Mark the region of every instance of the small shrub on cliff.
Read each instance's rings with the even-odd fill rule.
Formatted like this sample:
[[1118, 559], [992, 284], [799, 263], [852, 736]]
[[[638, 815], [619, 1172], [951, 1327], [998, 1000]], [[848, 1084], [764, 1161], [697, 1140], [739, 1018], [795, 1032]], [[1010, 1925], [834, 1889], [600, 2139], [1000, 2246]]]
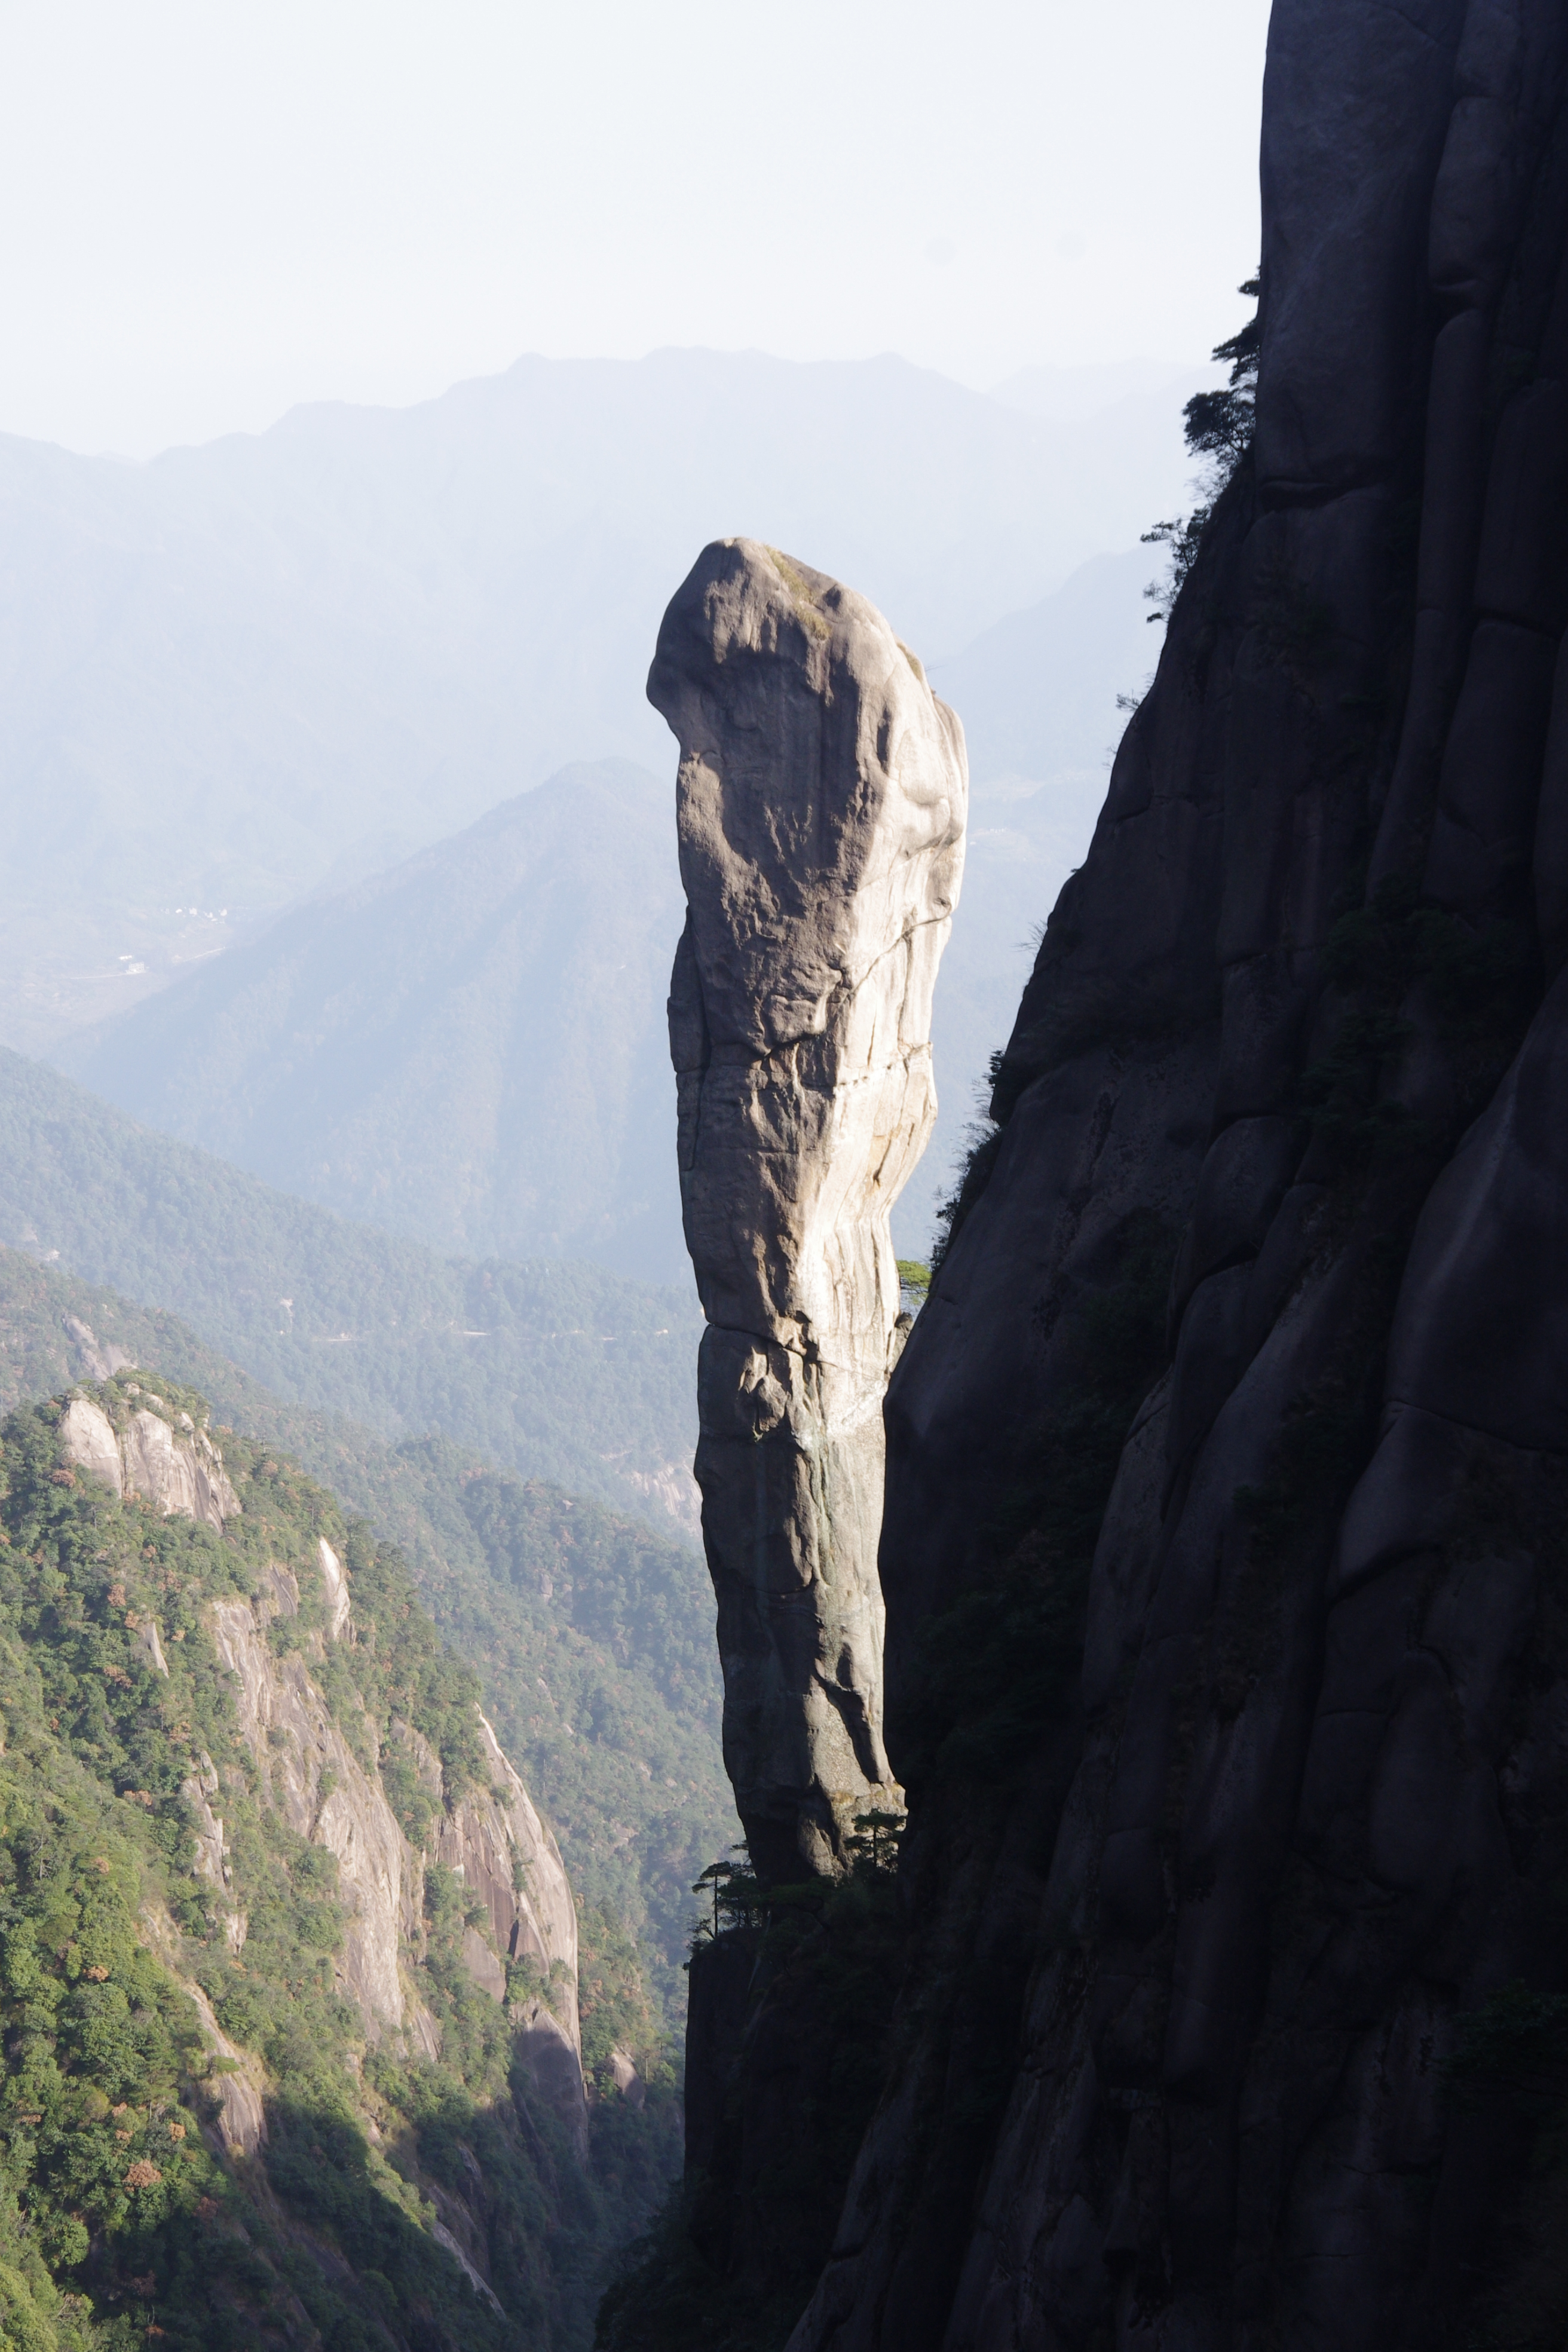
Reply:
[[1004, 1127], [991, 1116], [990, 1108], [1004, 1064], [1004, 1049], [996, 1048], [987, 1059], [987, 1084], [975, 1089], [981, 1116], [965, 1132], [966, 1153], [952, 1191], [938, 1206], [926, 1287], [934, 1283], [962, 1229], [989, 1181], [1000, 1151]]
[[[691, 1961], [694, 2007], [700, 2002], [706, 1971], [722, 1972], [739, 1957], [756, 1993], [726, 2081], [713, 2085], [723, 2107], [709, 2168], [681, 2184], [647, 2235], [630, 2250], [600, 2309], [596, 2347], [613, 2352], [781, 2352], [828, 2255], [850, 2168], [883, 2084], [890, 2018], [904, 1957], [906, 1933], [883, 1816], [867, 1816], [866, 1852], [842, 1880], [762, 1888], [749, 1872], [722, 1863], [704, 1883], [717, 1894], [719, 1929], [698, 1939]], [[773, 2125], [763, 2148], [742, 2126], [765, 2079]]]
[[[1150, 583], [1143, 593], [1154, 608], [1147, 617], [1152, 623], [1168, 621], [1183, 585], [1191, 572], [1217, 497], [1251, 446], [1260, 344], [1260, 317], [1256, 313], [1236, 334], [1215, 348], [1212, 356], [1215, 363], [1229, 364], [1227, 385], [1193, 395], [1183, 411], [1184, 436], [1188, 453], [1206, 460], [1203, 479], [1205, 500], [1187, 516], [1159, 521], [1142, 535], [1142, 543], [1163, 546], [1169, 551], [1169, 568], [1165, 578]], [[1256, 275], [1242, 283], [1238, 292], [1257, 303], [1260, 293], [1260, 278]]]

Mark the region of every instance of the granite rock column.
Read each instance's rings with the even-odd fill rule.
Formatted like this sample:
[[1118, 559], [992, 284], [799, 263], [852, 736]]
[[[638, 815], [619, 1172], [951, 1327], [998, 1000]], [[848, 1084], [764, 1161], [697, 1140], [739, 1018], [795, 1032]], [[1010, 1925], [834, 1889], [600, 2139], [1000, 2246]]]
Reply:
[[968, 786], [962, 726], [867, 599], [770, 548], [736, 539], [706, 548], [664, 615], [647, 691], [679, 741], [679, 845], [689, 908], [669, 997], [684, 1223], [708, 1324], [700, 1356], [699, 1480], [725, 1686], [724, 1751], [755, 1866], [773, 1882], [840, 1867], [856, 1813], [899, 1802], [881, 1730], [883, 1612], [877, 1571], [884, 1475], [882, 1396], [904, 1332], [889, 1214], [927, 1141], [936, 1114], [930, 1038], [932, 989], [960, 886]]

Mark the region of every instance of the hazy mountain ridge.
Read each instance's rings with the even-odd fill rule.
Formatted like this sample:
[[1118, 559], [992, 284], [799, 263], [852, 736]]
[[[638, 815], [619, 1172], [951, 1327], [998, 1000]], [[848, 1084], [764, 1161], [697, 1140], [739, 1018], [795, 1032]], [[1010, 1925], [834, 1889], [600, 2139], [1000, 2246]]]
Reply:
[[666, 784], [623, 761], [574, 767], [488, 814], [465, 832], [342, 895], [310, 902], [99, 1034], [68, 1042], [58, 1062], [142, 1118], [334, 1209], [474, 1256], [591, 1255], [629, 1276], [677, 1284], [687, 1280], [674, 1160], [674, 1097], [662, 1031], [669, 967], [684, 915]]
[[745, 530], [855, 583], [929, 663], [1043, 595], [1102, 547], [1129, 543], [1176, 499], [1187, 470], [1174, 401], [1133, 430], [1049, 425], [896, 359], [810, 365], [699, 351], [628, 362], [531, 360], [406, 411], [310, 406], [259, 436], [237, 436], [135, 466], [0, 438], [0, 507], [11, 554], [0, 587], [0, 814], [12, 849], [9, 1042], [35, 1045], [146, 989], [236, 929], [301, 896], [367, 838], [437, 839], [576, 758], [615, 755], [665, 768], [668, 749], [641, 689], [659, 612], [706, 540]]
[[[685, 905], [677, 868], [670, 785], [623, 761], [577, 764], [371, 880], [311, 900], [117, 1020], [58, 1045], [53, 1059], [135, 1116], [327, 1206], [447, 1248], [506, 1255], [581, 1254], [653, 1280], [684, 1281], [663, 1006]], [[1086, 564], [1052, 598], [1004, 620], [931, 677], [970, 726], [974, 791], [964, 885], [935, 1003], [934, 1033], [940, 1122], [926, 1159], [896, 1216], [900, 1249], [923, 1255], [989, 1055], [1005, 1035], [1037, 928], [1087, 842], [1105, 789], [1105, 761], [1125, 719], [1114, 701], [1156, 652], [1141, 590], [1154, 564], [1141, 549]]]
[[689, 1293], [630, 1283], [584, 1263], [460, 1261], [292, 1199], [206, 1153], [144, 1129], [52, 1070], [0, 1049], [0, 1240], [187, 1318], [207, 1342], [281, 1394], [306, 1405], [351, 1414], [389, 1438], [439, 1428], [498, 1464], [637, 1512], [649, 1507], [650, 1482], [689, 1464], [694, 1434], [689, 1370], [699, 1323]]

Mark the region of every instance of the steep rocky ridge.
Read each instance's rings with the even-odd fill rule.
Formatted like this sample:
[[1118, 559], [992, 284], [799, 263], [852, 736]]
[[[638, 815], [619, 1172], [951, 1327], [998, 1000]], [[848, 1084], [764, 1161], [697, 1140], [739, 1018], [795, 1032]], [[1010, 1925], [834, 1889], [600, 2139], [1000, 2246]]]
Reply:
[[[145, 1375], [80, 1390], [11, 1416], [0, 1432], [0, 2327], [32, 2351], [109, 2352], [128, 2301], [177, 2346], [376, 2341], [401, 2347], [574, 2345], [586, 2340], [595, 2267], [636, 2213], [599, 2184], [578, 2047], [576, 1908], [554, 1843], [475, 1702], [473, 1680], [437, 1644], [400, 1565], [284, 1461], [230, 1435], [219, 1459], [199, 1396]], [[612, 2163], [636, 2154], [606, 2114]]]
[[[1265, 94], [1260, 368], [1252, 442], [1219, 499], [1175, 607], [1155, 683], [1125, 735], [1089, 856], [1057, 902], [1007, 1048], [945, 1261], [889, 1387], [885, 1531], [889, 1752], [911, 1805], [900, 1873], [908, 1937], [881, 2095], [792, 2352], [1049, 2352], [1087, 2346], [1237, 2352], [1558, 2344], [1568, 2318], [1561, 2246], [1565, 2052], [1563, 1428], [1564, 729], [1560, 649], [1567, 614], [1568, 21], [1561, 8], [1445, 0], [1399, 12], [1276, 0]], [[778, 2113], [763, 1987], [716, 2059], [719, 2100]], [[763, 2246], [773, 2227], [760, 2182], [731, 2194], [728, 2246]]]
[[[343, 1939], [334, 1973], [374, 2040], [388, 2029], [403, 2030], [428, 2058], [439, 2054], [436, 2021], [405, 1987], [405, 1949], [421, 1950], [424, 1934], [423, 1859], [401, 1831], [374, 1765], [364, 1769], [296, 1649], [278, 1656], [268, 1638], [274, 1621], [300, 1619], [300, 1580], [293, 1568], [269, 1560], [258, 1595], [214, 1601], [209, 1625], [217, 1660], [233, 1678], [238, 1729], [253, 1758], [262, 1804], [282, 1815], [298, 1835], [334, 1856], [344, 1913]], [[579, 2140], [585, 2129], [576, 1991], [576, 1913], [559, 1851], [482, 1714], [477, 1727], [487, 1783], [447, 1794], [439, 1757], [416, 1729], [397, 1722], [393, 1735], [413, 1754], [438, 1812], [434, 1851], [441, 1864], [482, 1898], [485, 1918], [464, 1926], [464, 1960], [476, 1982], [499, 2001], [507, 1996], [505, 1959], [533, 1961], [552, 1985], [557, 2015], [539, 2000], [531, 2004], [527, 2029], [554, 2103]], [[62, 1454], [116, 1496], [140, 1495], [164, 1517], [186, 1515], [221, 1531], [242, 1509], [207, 1430], [180, 1408], [171, 1416], [163, 1399], [123, 1376], [96, 1395], [79, 1392], [65, 1402], [58, 1422]], [[310, 1565], [320, 1582], [320, 1621], [310, 1646], [358, 1640], [347, 1573], [332, 1544], [320, 1535]], [[222, 1829], [199, 1786], [195, 1798], [208, 1842], [205, 1876], [221, 1875]], [[148, 1616], [136, 1626], [155, 1672], [168, 1674], [156, 1621]], [[244, 1919], [232, 1915], [229, 1939], [237, 1952], [244, 1948]]]
[[1151, 512], [1165, 513], [1185, 473], [1173, 409], [1155, 435], [1045, 425], [896, 357], [799, 365], [761, 354], [664, 350], [637, 362], [528, 360], [402, 412], [327, 404], [296, 411], [263, 436], [236, 436], [132, 466], [0, 436], [0, 504], [16, 567], [0, 583], [0, 625], [16, 657], [0, 688], [10, 763], [0, 791], [13, 855], [5, 1036], [31, 1049], [180, 972], [226, 936], [211, 917], [275, 909], [319, 885], [333, 864], [394, 834], [418, 846], [585, 754], [658, 762], [663, 733], [639, 697], [641, 668], [670, 584], [694, 549], [737, 515], [779, 543], [812, 547], [838, 575], [857, 580], [934, 656], [1040, 596], [1100, 548], [1131, 545]]
[[889, 1213], [928, 1139], [935, 1114], [930, 1042], [931, 995], [961, 879], [967, 782], [962, 730], [876, 608], [837, 583], [753, 541], [734, 539], [705, 548], [663, 617], [647, 690], [679, 740], [678, 824], [688, 912], [669, 990], [683, 1221], [707, 1319], [700, 1353], [697, 1468], [725, 1680], [724, 1753], [754, 1864], [775, 1879], [840, 1866], [857, 1812], [897, 1801], [881, 1727], [881, 1612], [875, 1564], [883, 1466], [880, 1402], [903, 1328]]

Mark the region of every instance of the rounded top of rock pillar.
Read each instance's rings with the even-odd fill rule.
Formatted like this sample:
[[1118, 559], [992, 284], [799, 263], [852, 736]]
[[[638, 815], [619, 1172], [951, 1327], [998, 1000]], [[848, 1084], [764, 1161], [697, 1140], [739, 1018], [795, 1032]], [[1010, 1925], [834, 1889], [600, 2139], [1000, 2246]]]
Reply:
[[836, 992], [857, 987], [892, 936], [951, 918], [962, 876], [968, 782], [961, 722], [931, 691], [920, 663], [867, 598], [760, 541], [732, 538], [705, 547], [665, 613], [647, 690], [680, 743], [679, 846], [710, 1044], [760, 1054], [826, 1029]]

